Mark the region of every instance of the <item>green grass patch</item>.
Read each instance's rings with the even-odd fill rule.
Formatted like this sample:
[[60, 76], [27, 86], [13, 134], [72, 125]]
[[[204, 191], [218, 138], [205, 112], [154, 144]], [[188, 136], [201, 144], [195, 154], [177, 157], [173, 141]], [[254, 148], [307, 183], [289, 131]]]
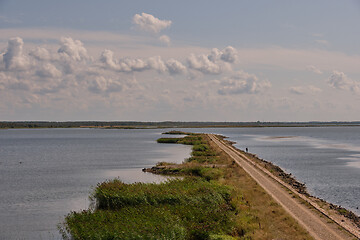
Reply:
[[193, 133], [182, 132], [184, 131], [171, 130], [173, 131], [164, 132], [163, 134], [178, 135], [189, 135]]
[[186, 175], [195, 176], [201, 177], [208, 181], [213, 180], [217, 180], [223, 176], [224, 174], [222, 169], [209, 167], [195, 166], [194, 167], [190, 167], [181, 169], [179, 173], [182, 174]]
[[217, 156], [217, 154], [209, 145], [207, 141], [204, 138], [202, 134], [193, 134], [180, 138], [160, 138], [156, 141], [159, 143], [175, 143], [179, 144], [192, 145], [192, 150], [191, 157], [187, 159], [187, 162], [190, 162], [195, 161], [199, 163], [211, 163], [215, 162], [219, 159], [215, 157]]
[[63, 235], [77, 239], [210, 239], [210, 234], [232, 235], [242, 231], [235, 227], [234, 219], [236, 211], [231, 203], [231, 188], [212, 181], [206, 181], [200, 178], [187, 178], [182, 180], [173, 180], [159, 184], [147, 184], [141, 183], [125, 184], [118, 180], [108, 181], [99, 185], [95, 190], [94, 197], [98, 205], [95, 211], [84, 211], [79, 213], [73, 212], [66, 217], [65, 224], [62, 229]]
[[158, 184], [152, 183], [139, 183], [127, 184], [123, 183], [119, 180], [108, 181], [98, 185], [94, 193], [94, 197], [98, 205], [98, 209], [108, 209], [113, 210], [128, 206], [147, 205], [176, 204], [199, 204], [209, 196], [214, 196], [205, 201], [211, 204], [220, 204], [215, 201], [230, 201], [230, 193], [228, 188], [224, 186], [215, 183], [211, 183], [198, 178], [190, 178], [182, 180], [177, 179]]
[[224, 180], [227, 169], [222, 167], [223, 163], [218, 152], [214, 150], [206, 136], [202, 134], [189, 134], [182, 138], [161, 138], [156, 141], [160, 143], [170, 143], [192, 145], [192, 155], [182, 164], [177, 164], [162, 162], [149, 171], [159, 174], [167, 174], [184, 176], [184, 178], [172, 180], [159, 184], [151, 183], [140, 183], [126, 184], [116, 179], [98, 184], [91, 197], [94, 203], [95, 209], [79, 212], [73, 212], [66, 216], [64, 224], [60, 229], [65, 239], [175, 239], [194, 240], [237, 239], [248, 236], [258, 225], [258, 220], [248, 211], [247, 202], [243, 200], [242, 193], [235, 188], [221, 184]]
[[186, 239], [186, 228], [181, 224], [181, 220], [178, 216], [174, 215], [168, 210], [164, 208], [154, 208], [150, 206], [143, 206], [139, 207], [129, 207], [114, 211], [108, 211], [98, 210], [94, 212], [88, 211], [84, 211], [79, 213], [73, 212], [66, 217], [66, 226], [63, 230], [63, 239], [122, 239], [126, 240], [141, 239], [149, 239], [153, 240], [162, 239]]
[[158, 141], [156, 142], [161, 143], [170, 143], [174, 144], [172, 143], [177, 143], [181, 140], [183, 139], [181, 138], [160, 138], [156, 140]]

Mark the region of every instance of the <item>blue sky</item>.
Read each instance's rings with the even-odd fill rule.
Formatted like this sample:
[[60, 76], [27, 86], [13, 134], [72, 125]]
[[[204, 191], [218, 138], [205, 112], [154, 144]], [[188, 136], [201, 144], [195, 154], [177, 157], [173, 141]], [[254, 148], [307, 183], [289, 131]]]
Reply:
[[360, 21], [360, 1], [188, 1], [48, 1], [0, 0], [0, 120], [121, 120], [160, 121], [169, 120], [200, 121], [325, 121], [340, 120], [351, 121], [360, 119], [360, 29], [357, 25]]

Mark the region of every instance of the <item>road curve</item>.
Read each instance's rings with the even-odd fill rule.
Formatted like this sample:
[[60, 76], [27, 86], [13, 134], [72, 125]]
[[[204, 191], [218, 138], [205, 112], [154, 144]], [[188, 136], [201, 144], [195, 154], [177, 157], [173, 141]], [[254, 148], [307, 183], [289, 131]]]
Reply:
[[319, 240], [329, 240], [356, 239], [343, 230], [339, 230], [339, 226], [336, 224], [329, 224], [328, 221], [331, 220], [324, 217], [320, 217], [319, 213], [318, 213], [301, 203], [290, 195], [285, 188], [261, 170], [250, 160], [244, 155], [234, 149], [223, 141], [218, 139], [216, 135], [208, 134], [211, 140], [221, 149], [225, 152], [242, 168], [276, 201], [296, 220], [307, 230], [314, 239]]

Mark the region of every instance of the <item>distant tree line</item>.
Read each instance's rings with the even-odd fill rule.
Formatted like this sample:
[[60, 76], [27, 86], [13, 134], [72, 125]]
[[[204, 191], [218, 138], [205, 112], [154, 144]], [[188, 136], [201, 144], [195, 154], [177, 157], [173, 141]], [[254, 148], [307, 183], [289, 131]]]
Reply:
[[70, 122], [42, 121], [2, 121], [0, 124], [0, 128], [75, 128], [86, 127], [109, 128], [190, 128], [213, 127], [305, 127], [328, 126], [360, 126], [360, 121], [344, 122], [337, 121], [327, 122], [259, 122], [261, 121], [253, 122], [178, 122], [174, 121], [154, 122], [125, 121], [78, 121]]

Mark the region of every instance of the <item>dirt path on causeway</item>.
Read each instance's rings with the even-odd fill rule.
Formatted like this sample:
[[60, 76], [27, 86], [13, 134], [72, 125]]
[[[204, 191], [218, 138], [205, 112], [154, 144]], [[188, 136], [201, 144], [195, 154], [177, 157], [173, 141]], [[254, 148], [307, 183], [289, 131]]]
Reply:
[[[224, 141], [216, 137], [216, 135], [208, 134], [211, 140], [221, 149], [225, 152], [242, 168], [277, 202], [296, 220], [307, 230], [314, 239], [319, 240], [327, 240], [356, 239], [360, 237], [357, 234], [358, 229], [352, 229], [353, 233], [351, 234], [346, 230], [332, 220], [324, 213], [310, 206], [308, 203], [304, 204], [304, 200], [299, 197], [297, 192], [292, 192], [292, 189], [289, 189], [280, 184], [279, 181], [270, 176], [261, 169], [252, 161], [243, 154], [236, 150], [230, 145]], [[288, 193], [291, 191], [292, 194]]]

